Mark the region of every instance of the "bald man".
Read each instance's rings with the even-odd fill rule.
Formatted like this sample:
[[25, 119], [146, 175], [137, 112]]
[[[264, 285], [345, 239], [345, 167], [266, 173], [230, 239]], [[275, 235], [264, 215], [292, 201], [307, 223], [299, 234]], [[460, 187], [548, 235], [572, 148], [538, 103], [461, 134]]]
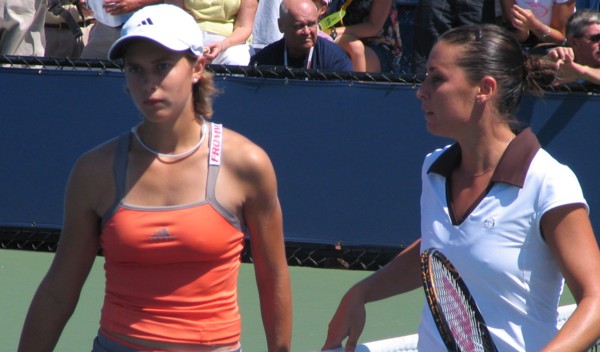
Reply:
[[250, 59], [250, 65], [270, 65], [338, 72], [347, 71], [352, 71], [352, 65], [349, 57], [341, 48], [331, 41], [320, 39], [317, 34], [318, 28], [318, 10], [312, 0], [283, 0], [280, 7], [280, 13], [278, 21], [278, 26], [283, 38], [265, 47]]

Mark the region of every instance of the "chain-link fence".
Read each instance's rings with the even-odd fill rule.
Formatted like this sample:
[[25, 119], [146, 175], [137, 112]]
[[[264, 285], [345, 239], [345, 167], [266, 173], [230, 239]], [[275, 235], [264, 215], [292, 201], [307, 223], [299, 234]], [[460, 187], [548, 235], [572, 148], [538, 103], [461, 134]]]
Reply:
[[[372, 246], [367, 245], [363, 246], [357, 245], [347, 246], [342, 243], [332, 244], [304, 243], [300, 242], [285, 242], [287, 260], [289, 265], [320, 268], [334, 268], [356, 270], [376, 270], [383, 266], [396, 256], [405, 246], [392, 247]], [[56, 252], [60, 236], [60, 229], [43, 228], [33, 225], [29, 227], [0, 227], [0, 249], [6, 249], [48, 252]], [[242, 261], [246, 263], [252, 263], [251, 244], [247, 238], [242, 255]], [[99, 250], [98, 255], [102, 255], [103, 251]]]
[[[220, 65], [206, 65], [208, 70], [219, 76], [236, 76], [260, 78], [289, 79], [320, 81], [334, 81], [367, 82], [397, 84], [418, 85], [425, 79], [425, 75], [384, 73], [339, 72], [291, 68], [280, 66], [242, 66]], [[45, 57], [13, 56], [0, 55], [0, 69], [5, 68], [25, 68], [37, 70], [41, 74], [46, 70], [62, 70], [75, 71], [80, 70], [96, 72], [100, 75], [108, 71], [122, 71], [123, 67], [121, 61], [115, 61], [88, 59], [60, 58]], [[550, 92], [576, 92], [590, 94], [600, 94], [600, 85], [592, 84], [585, 82], [574, 82], [564, 85], [543, 87]]]

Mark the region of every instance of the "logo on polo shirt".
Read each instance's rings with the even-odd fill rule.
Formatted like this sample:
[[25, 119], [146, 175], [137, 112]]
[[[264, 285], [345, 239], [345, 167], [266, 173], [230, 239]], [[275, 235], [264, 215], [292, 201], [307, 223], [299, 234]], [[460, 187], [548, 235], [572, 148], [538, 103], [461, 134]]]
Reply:
[[491, 229], [495, 227], [495, 219], [491, 218], [490, 218], [483, 220], [483, 227], [487, 229]]

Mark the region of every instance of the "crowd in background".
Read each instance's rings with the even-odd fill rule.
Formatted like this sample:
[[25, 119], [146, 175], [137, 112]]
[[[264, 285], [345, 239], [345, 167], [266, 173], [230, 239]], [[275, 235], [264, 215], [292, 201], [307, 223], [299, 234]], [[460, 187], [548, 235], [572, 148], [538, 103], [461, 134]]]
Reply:
[[[311, 0], [316, 8], [297, 16], [316, 16], [296, 30], [288, 30], [289, 34], [285, 39], [281, 13], [290, 13], [280, 0], [226, 0], [218, 2], [203, 0], [167, 0], [167, 2], [183, 8], [194, 17], [203, 34], [206, 45], [205, 56], [209, 63], [228, 65], [260, 65], [266, 61], [254, 56], [268, 45], [281, 41], [280, 45], [291, 48], [294, 35], [297, 41], [311, 38], [306, 51], [294, 60], [298, 68], [309, 68], [309, 46], [319, 48], [318, 41], [332, 42], [342, 49], [352, 65], [316, 65], [318, 69], [334, 70], [343, 67], [358, 72], [408, 73], [425, 74], [425, 66], [430, 50], [441, 34], [452, 28], [469, 24], [495, 23], [510, 29], [528, 52], [545, 56], [557, 47], [571, 48], [577, 37], [568, 37], [567, 23], [570, 17], [583, 9], [598, 14], [600, 0], [484, 0], [480, 1], [394, 0]], [[0, 0], [0, 55], [105, 59], [111, 45], [118, 37], [123, 23], [141, 7], [165, 1], [161, 0]], [[572, 50], [552, 52], [548, 57], [558, 65], [564, 64], [567, 57], [575, 59]], [[570, 67], [563, 69], [563, 75], [580, 79], [591, 74], [581, 72], [581, 67]], [[590, 44], [598, 51], [597, 36], [578, 33], [579, 38], [591, 38]], [[593, 69], [599, 68], [597, 63], [584, 63]], [[410, 17], [402, 17], [403, 12], [410, 12]], [[269, 62], [279, 62], [271, 57]]]

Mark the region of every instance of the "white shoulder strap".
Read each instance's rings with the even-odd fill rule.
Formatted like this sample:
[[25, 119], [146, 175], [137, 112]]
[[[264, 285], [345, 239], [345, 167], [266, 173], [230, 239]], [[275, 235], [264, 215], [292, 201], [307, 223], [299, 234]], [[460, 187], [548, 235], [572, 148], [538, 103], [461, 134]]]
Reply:
[[221, 163], [222, 144], [223, 130], [222, 124], [211, 123], [211, 136], [209, 148], [209, 165], [214, 165], [219, 166]]

